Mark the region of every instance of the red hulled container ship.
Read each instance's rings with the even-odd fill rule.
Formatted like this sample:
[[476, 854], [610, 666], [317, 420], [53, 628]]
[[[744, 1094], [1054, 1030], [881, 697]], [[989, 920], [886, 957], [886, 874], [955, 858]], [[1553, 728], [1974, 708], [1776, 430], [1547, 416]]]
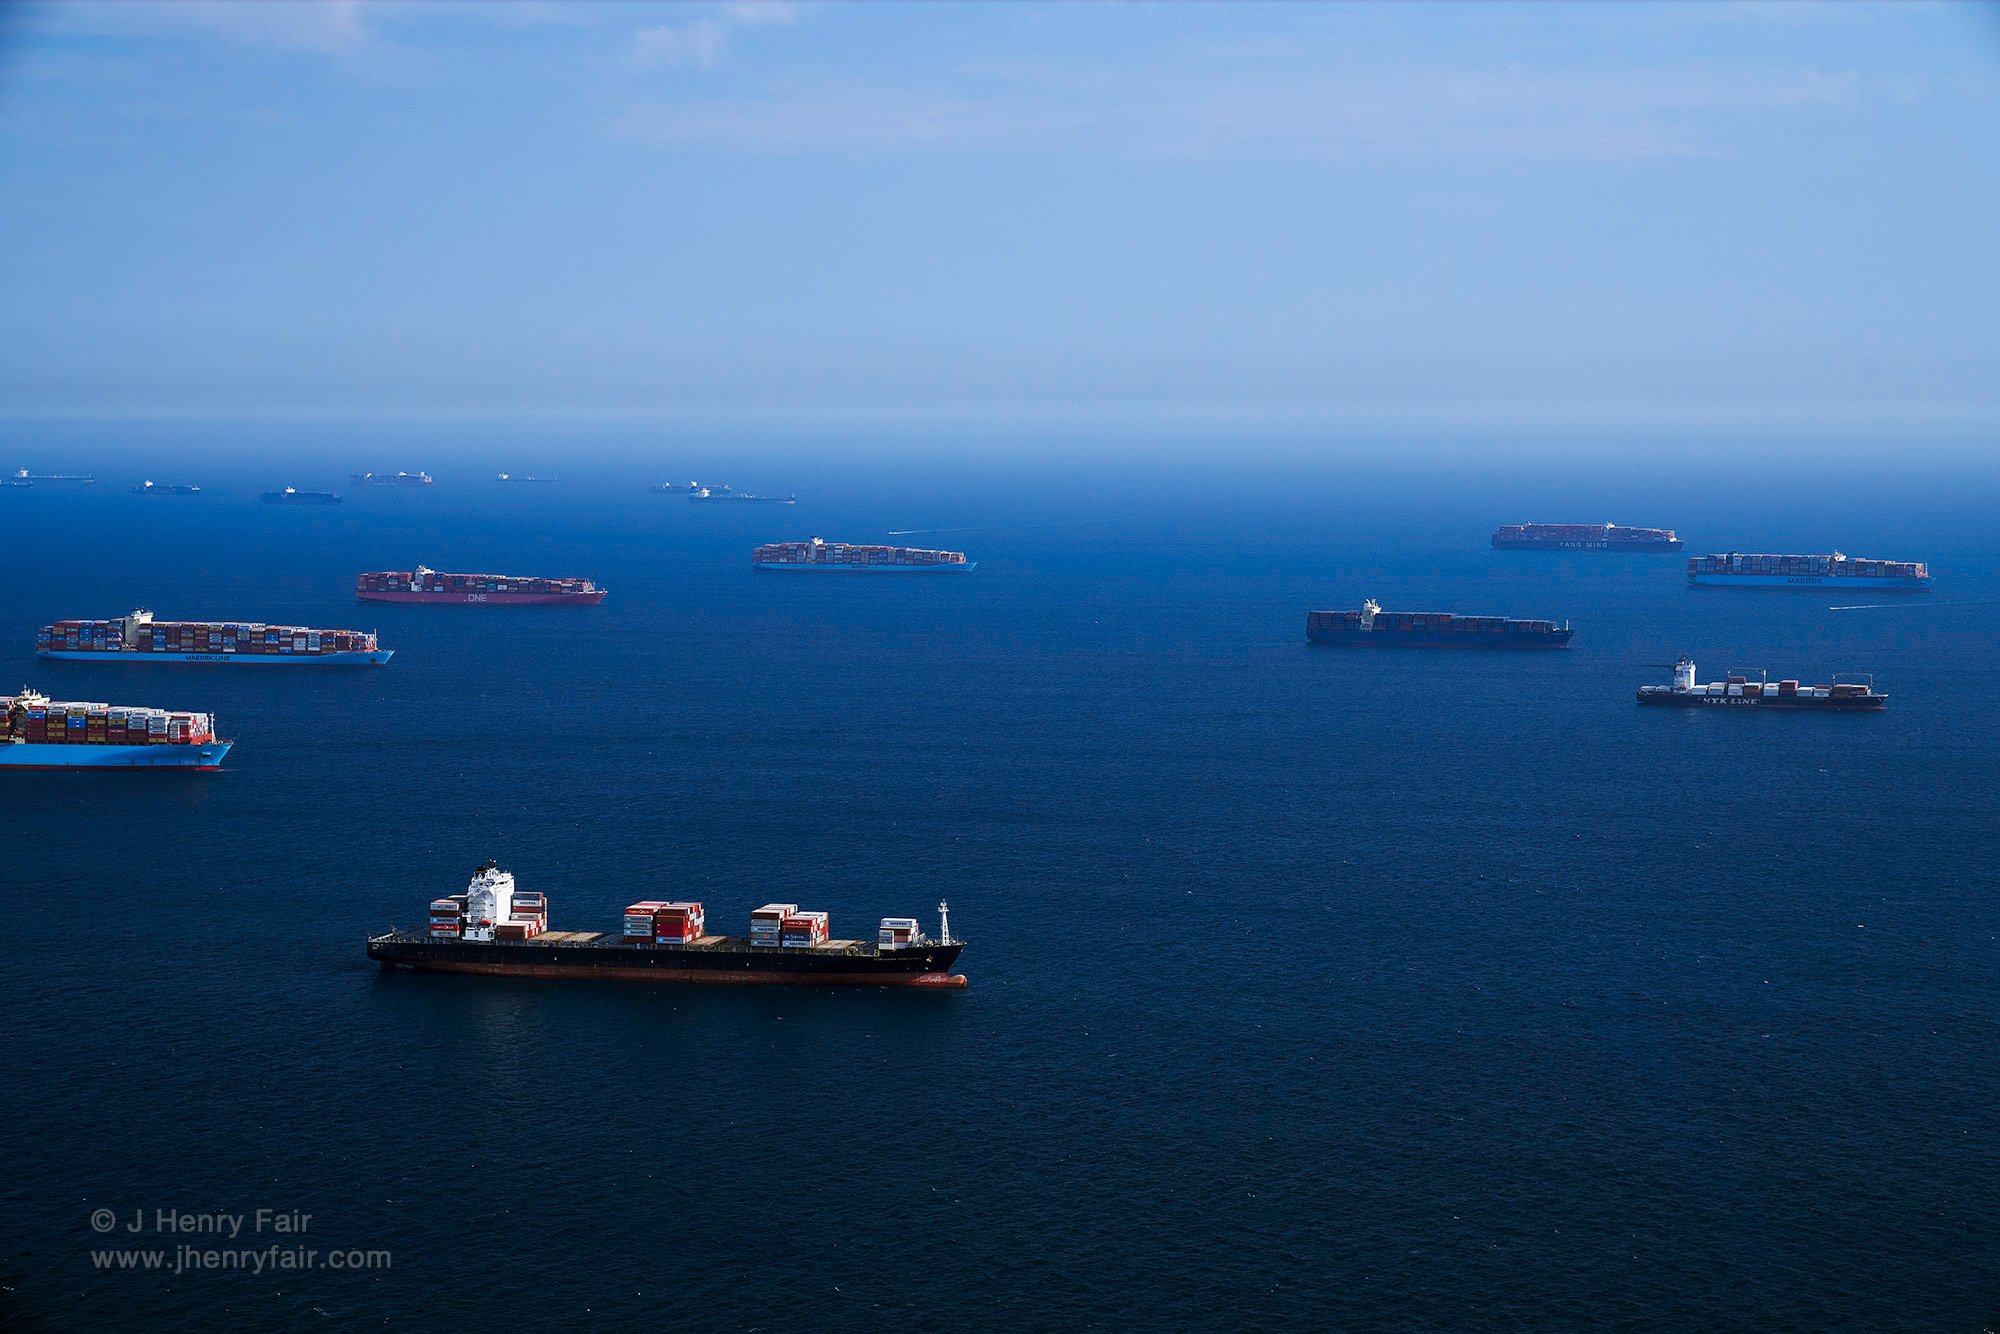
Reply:
[[367, 572], [356, 577], [356, 599], [377, 602], [506, 605], [598, 605], [607, 594], [589, 579], [483, 574], [444, 574], [419, 565], [414, 571]]

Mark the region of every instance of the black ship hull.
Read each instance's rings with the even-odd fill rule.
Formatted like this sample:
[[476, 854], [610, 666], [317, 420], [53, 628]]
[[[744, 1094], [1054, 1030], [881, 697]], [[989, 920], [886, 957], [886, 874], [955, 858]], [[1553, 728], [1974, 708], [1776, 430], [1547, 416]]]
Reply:
[[1315, 644], [1371, 647], [1438, 648], [1556, 649], [1567, 647], [1573, 633], [1571, 629], [1561, 628], [1545, 632], [1509, 630], [1501, 631], [1407, 630], [1389, 628], [1363, 629], [1359, 628], [1308, 626], [1308, 641]]
[[1701, 708], [1706, 707], [1740, 708], [1745, 707], [1777, 710], [1814, 711], [1879, 711], [1886, 706], [1886, 695], [1876, 694], [1838, 698], [1804, 698], [1771, 694], [1747, 696], [1705, 695], [1669, 691], [1661, 688], [1645, 688], [1637, 696], [1638, 704], [1659, 707]]
[[752, 946], [741, 938], [724, 938], [689, 946], [626, 944], [615, 936], [558, 932], [532, 940], [481, 942], [431, 938], [425, 933], [403, 932], [368, 938], [366, 952], [388, 972], [404, 966], [417, 971], [452, 972], [497, 976], [734, 985], [897, 986], [963, 988], [966, 978], [950, 972], [964, 944], [932, 945], [886, 951], [858, 945], [841, 948], [794, 949]]
[[1641, 552], [1673, 552], [1681, 550], [1684, 544], [1681, 540], [1663, 541], [1606, 541], [1539, 539], [1505, 540], [1495, 537], [1492, 542], [1493, 548], [1516, 550], [1591, 550]]

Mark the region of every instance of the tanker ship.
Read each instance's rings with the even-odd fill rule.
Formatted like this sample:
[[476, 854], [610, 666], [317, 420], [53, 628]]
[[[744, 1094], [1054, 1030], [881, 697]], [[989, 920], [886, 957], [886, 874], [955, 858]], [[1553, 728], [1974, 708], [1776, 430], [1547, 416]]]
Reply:
[[760, 571], [793, 571], [861, 573], [963, 573], [977, 566], [961, 552], [827, 542], [814, 536], [809, 541], [774, 543], [758, 547], [753, 554], [753, 568]]
[[415, 473], [400, 471], [393, 474], [368, 472], [353, 474], [350, 479], [356, 484], [368, 485], [411, 486], [431, 486], [434, 480], [427, 472], [420, 471]]
[[1317, 644], [1407, 647], [1559, 648], [1567, 646], [1573, 632], [1568, 623], [1487, 616], [1464, 616], [1451, 613], [1386, 613], [1370, 598], [1359, 612], [1314, 611], [1307, 615], [1307, 639]]
[[213, 715], [96, 703], [56, 702], [25, 687], [19, 696], [0, 696], [0, 769], [30, 769], [217, 770], [233, 743], [216, 739]]
[[125, 617], [108, 620], [68, 620], [55, 622], [37, 631], [37, 656], [58, 660], [104, 662], [181, 662], [268, 665], [362, 666], [387, 664], [395, 651], [381, 649], [373, 632], [248, 623], [156, 621], [152, 612], [137, 608]]
[[1931, 588], [1931, 577], [1925, 563], [1847, 557], [1837, 551], [1826, 555], [1720, 554], [1690, 557], [1687, 568], [1687, 582], [1692, 586], [1814, 587], [1841, 586], [1855, 592], [1896, 591], [1919, 591]]
[[504, 605], [598, 605], [607, 594], [588, 579], [482, 574], [446, 574], [419, 565], [414, 571], [367, 572], [356, 577], [357, 600], [382, 602]]
[[1753, 707], [1787, 709], [1868, 710], [1884, 708], [1888, 696], [1874, 689], [1872, 674], [1860, 682], [1841, 682], [1837, 673], [1830, 684], [1807, 686], [1792, 678], [1770, 683], [1767, 676], [1753, 683], [1743, 674], [1730, 674], [1725, 681], [1698, 685], [1695, 680], [1695, 664], [1684, 656], [1675, 663], [1672, 686], [1640, 686], [1637, 692], [1638, 704], [1689, 707]]
[[1677, 551], [1684, 545], [1673, 530], [1622, 526], [1607, 522], [1603, 524], [1548, 524], [1536, 523], [1502, 526], [1492, 535], [1491, 546], [1499, 549], [1653, 551]]
[[196, 485], [172, 484], [162, 484], [147, 480], [131, 488], [133, 494], [160, 496], [193, 496], [201, 494], [202, 488]]
[[489, 861], [476, 869], [465, 892], [432, 901], [427, 929], [386, 933], [366, 939], [367, 955], [383, 968], [525, 977], [677, 983], [901, 986], [928, 988], [963, 988], [967, 979], [951, 970], [964, 946], [949, 934], [948, 905], [940, 902], [940, 937], [929, 940], [911, 918], [882, 918], [873, 941], [831, 938], [827, 915], [778, 902], [752, 911], [747, 936], [712, 935], [707, 930], [701, 902], [645, 900], [626, 906], [620, 933], [549, 931], [547, 896], [518, 890], [513, 876]]

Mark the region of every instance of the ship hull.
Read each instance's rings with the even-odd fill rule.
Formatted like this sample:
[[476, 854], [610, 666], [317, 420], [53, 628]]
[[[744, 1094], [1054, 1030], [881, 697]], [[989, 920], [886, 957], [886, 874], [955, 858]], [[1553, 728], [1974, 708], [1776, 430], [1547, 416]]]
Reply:
[[1765, 696], [1699, 696], [1663, 693], [1641, 693], [1638, 697], [1638, 704], [1659, 707], [1700, 708], [1707, 707], [1740, 708], [1757, 708], [1786, 711], [1878, 711], [1885, 707], [1887, 697], [1828, 699], [1788, 699]]
[[1929, 577], [1872, 577], [1862, 578], [1832, 575], [1784, 575], [1705, 573], [1691, 573], [1687, 576], [1690, 586], [1783, 587], [1835, 587], [1857, 593], [1895, 591], [1926, 591], [1932, 586]]
[[410, 933], [397, 933], [368, 939], [367, 955], [388, 970], [404, 966], [416, 971], [554, 979], [725, 985], [891, 986], [930, 988], [963, 988], [966, 979], [950, 971], [963, 947], [956, 944], [875, 953], [751, 947], [740, 941], [726, 941], [718, 946], [626, 945], [600, 937], [586, 943], [544, 941], [486, 942], [429, 939]]
[[1368, 630], [1324, 629], [1308, 629], [1308, 640], [1316, 645], [1409, 648], [1517, 649], [1549, 649], [1566, 647], [1574, 631], [1562, 630], [1547, 634], [1508, 632], [1485, 634], [1443, 631], [1413, 631], [1385, 632]]
[[0, 769], [48, 769], [144, 771], [172, 770], [205, 772], [217, 770], [231, 747], [231, 742], [129, 746], [76, 743], [16, 742], [0, 744]]
[[1504, 540], [1496, 538], [1491, 542], [1494, 549], [1515, 550], [1592, 550], [1634, 552], [1677, 552], [1685, 545], [1682, 540], [1635, 542], [1539, 539]]
[[387, 664], [395, 650], [380, 650], [325, 653], [258, 654], [250, 653], [174, 653], [145, 650], [110, 651], [62, 650], [38, 650], [38, 656], [52, 660], [111, 663], [188, 663], [262, 666], [267, 665], [303, 666], [377, 666]]
[[439, 592], [385, 591], [357, 591], [356, 600], [391, 603], [466, 605], [600, 605], [608, 590], [596, 590], [588, 593]]
[[978, 563], [969, 561], [961, 564], [911, 565], [880, 565], [796, 563], [753, 563], [753, 569], [760, 572], [795, 572], [837, 574], [955, 574], [969, 572]]

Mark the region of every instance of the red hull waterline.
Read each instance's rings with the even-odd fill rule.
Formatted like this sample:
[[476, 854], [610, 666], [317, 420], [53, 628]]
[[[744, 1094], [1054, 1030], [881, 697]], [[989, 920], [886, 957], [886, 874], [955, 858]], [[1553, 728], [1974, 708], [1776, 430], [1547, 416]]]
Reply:
[[489, 593], [357, 591], [356, 600], [395, 603], [428, 603], [458, 605], [557, 605], [561, 604], [600, 605], [606, 595], [606, 590], [597, 590], [587, 593]]
[[39, 764], [0, 765], [0, 774], [11, 772], [72, 772], [117, 773], [126, 772], [156, 774], [164, 772], [187, 773], [216, 773], [222, 770], [222, 764], [200, 765], [113, 765], [91, 764]]
[[695, 970], [648, 967], [623, 968], [606, 966], [572, 967], [549, 965], [466, 962], [426, 962], [419, 964], [401, 960], [382, 960], [383, 971], [405, 968], [426, 972], [448, 972], [498, 976], [572, 979], [583, 978], [622, 981], [739, 985], [850, 985], [876, 987], [913, 987], [935, 989], [964, 989], [968, 984], [965, 974], [927, 973], [900, 978], [871, 974], [807, 973], [752, 973], [732, 974], [710, 969]]

